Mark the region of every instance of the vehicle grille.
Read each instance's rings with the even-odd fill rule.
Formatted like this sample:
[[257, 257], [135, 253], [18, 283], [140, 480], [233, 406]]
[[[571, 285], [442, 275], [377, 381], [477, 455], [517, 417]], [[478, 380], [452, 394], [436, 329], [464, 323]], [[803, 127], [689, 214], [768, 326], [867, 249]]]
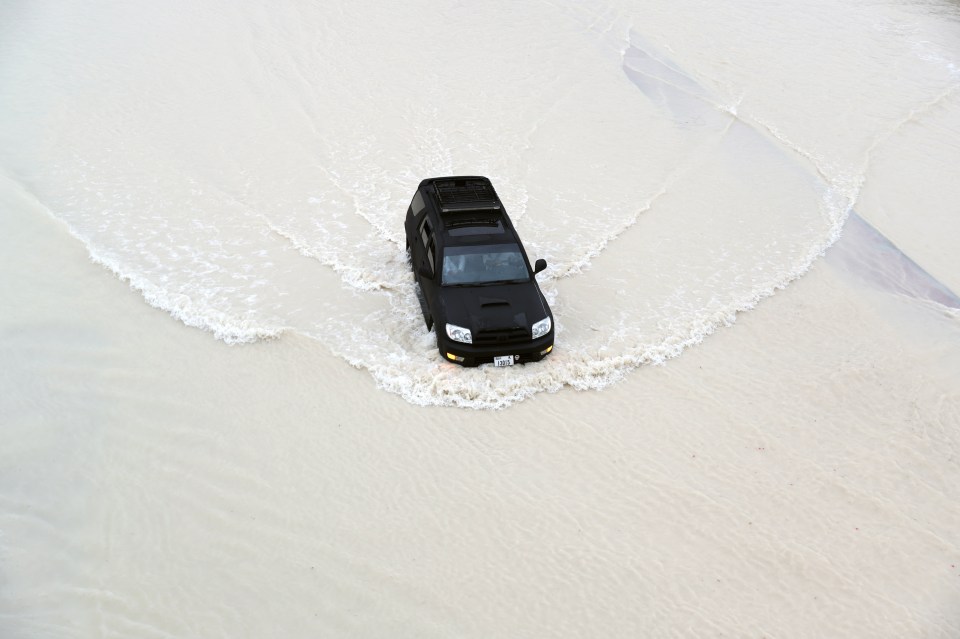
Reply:
[[506, 329], [495, 329], [479, 330], [473, 337], [473, 343], [476, 345], [485, 345], [512, 344], [530, 341], [531, 337], [530, 333], [527, 329], [520, 327]]

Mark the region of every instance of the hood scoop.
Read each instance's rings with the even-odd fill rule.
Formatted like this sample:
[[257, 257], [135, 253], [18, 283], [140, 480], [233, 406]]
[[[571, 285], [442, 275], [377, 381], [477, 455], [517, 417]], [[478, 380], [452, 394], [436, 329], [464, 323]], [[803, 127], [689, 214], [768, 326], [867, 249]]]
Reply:
[[481, 307], [502, 306], [508, 306], [511, 304], [507, 300], [500, 298], [494, 298], [480, 296], [479, 301]]

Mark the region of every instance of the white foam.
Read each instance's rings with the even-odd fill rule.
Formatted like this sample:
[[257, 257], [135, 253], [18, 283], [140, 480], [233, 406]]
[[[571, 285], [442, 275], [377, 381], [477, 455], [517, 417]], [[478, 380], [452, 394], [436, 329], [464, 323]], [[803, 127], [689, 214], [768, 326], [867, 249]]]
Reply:
[[[87, 248], [91, 260], [109, 270], [119, 279], [141, 294], [146, 302], [155, 308], [168, 312], [172, 317], [188, 326], [211, 332], [215, 338], [229, 344], [240, 344], [278, 338], [285, 332], [286, 328], [278, 325], [263, 324], [254, 317], [233, 316], [183, 294], [175, 294], [128, 269], [115, 257], [100, 252], [88, 239], [67, 224], [68, 231]], [[253, 296], [247, 299], [248, 303], [254, 303], [257, 297]]]

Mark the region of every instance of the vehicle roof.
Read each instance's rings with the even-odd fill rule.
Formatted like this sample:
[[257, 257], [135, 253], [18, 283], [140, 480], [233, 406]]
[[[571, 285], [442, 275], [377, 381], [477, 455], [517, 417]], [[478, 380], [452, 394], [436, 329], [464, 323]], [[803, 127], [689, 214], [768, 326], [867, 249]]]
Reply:
[[463, 177], [459, 178], [441, 179], [434, 180], [433, 187], [442, 213], [483, 210], [495, 211], [501, 209], [501, 205], [493, 186], [487, 178], [477, 177]]
[[[443, 232], [444, 244], [449, 246], [477, 244], [520, 243], [514, 227], [489, 179], [482, 176], [451, 176], [425, 179], [420, 186], [433, 206]], [[484, 233], [488, 228], [492, 232]]]

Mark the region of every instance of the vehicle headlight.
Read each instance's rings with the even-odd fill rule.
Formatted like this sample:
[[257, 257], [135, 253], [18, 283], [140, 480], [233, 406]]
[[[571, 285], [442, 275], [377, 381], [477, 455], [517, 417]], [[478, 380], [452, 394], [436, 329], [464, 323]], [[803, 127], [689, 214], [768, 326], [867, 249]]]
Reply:
[[470, 330], [459, 326], [447, 323], [446, 326], [446, 332], [449, 338], [455, 341], [463, 343], [472, 344], [472, 335]]
[[551, 330], [552, 324], [550, 317], [549, 316], [532, 325], [532, 337], [535, 339], [547, 334]]

